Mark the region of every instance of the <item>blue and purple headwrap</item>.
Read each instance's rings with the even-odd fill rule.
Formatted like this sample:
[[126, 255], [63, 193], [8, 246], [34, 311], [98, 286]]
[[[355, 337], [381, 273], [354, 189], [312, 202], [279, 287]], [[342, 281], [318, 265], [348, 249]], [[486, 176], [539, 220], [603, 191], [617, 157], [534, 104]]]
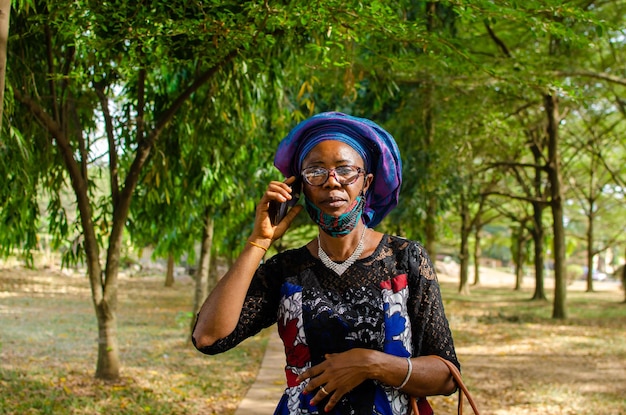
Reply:
[[337, 112], [326, 112], [314, 116], [298, 124], [280, 143], [275, 156], [274, 164], [285, 177], [300, 176], [303, 160], [316, 145], [325, 140], [334, 140], [344, 142], [356, 150], [363, 158], [367, 172], [374, 175], [373, 182], [366, 196], [366, 202], [362, 218], [368, 227], [375, 227], [397, 204], [401, 183], [402, 165], [398, 147], [392, 136], [380, 126], [368, 119], [355, 117]]

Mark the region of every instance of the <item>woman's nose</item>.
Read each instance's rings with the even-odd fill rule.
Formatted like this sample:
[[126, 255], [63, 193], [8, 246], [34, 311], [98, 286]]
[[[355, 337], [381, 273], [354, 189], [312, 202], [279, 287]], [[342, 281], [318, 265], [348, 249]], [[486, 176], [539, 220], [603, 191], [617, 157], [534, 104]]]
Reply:
[[[337, 178], [335, 169], [331, 169], [328, 173], [328, 177], [325, 183], [323, 184], [326, 186], [332, 187], [341, 186], [341, 184], [338, 180]], [[331, 179], [332, 177], [332, 181], [331, 183]]]

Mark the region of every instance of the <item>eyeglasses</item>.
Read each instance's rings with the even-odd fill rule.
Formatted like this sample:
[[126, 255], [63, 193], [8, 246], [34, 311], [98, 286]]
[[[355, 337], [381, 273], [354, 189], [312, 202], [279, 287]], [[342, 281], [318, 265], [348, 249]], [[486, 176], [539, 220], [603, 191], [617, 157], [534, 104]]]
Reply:
[[342, 166], [331, 169], [327, 169], [322, 167], [311, 167], [307, 168], [302, 171], [302, 176], [307, 183], [312, 186], [322, 186], [327, 182], [331, 174], [333, 175], [336, 181], [343, 185], [349, 185], [354, 183], [361, 174], [365, 174], [365, 170], [356, 166], [346, 165], [348, 166]]

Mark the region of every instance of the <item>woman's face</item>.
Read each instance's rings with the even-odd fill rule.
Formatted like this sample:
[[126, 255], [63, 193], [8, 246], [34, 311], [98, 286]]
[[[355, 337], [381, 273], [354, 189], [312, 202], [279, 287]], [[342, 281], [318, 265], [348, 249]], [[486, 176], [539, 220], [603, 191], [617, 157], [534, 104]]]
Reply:
[[[320, 186], [313, 186], [304, 181], [303, 190], [307, 198], [325, 213], [335, 216], [345, 213], [353, 202], [361, 192], [365, 193], [371, 183], [373, 174], [361, 174], [353, 184], [343, 185], [337, 181], [335, 175], [331, 172], [326, 182]], [[354, 166], [364, 169], [364, 162], [361, 156], [351, 146], [339, 141], [327, 140], [321, 142], [314, 147], [305, 158], [302, 164], [302, 170], [312, 167], [321, 167], [329, 170], [344, 166]]]

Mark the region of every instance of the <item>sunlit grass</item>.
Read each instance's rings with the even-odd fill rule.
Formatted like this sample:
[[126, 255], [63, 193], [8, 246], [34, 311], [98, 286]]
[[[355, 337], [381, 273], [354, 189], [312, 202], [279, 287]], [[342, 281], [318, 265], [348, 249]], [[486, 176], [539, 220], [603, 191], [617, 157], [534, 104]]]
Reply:
[[[546, 301], [531, 301], [532, 287], [515, 292], [512, 287], [490, 286], [473, 287], [471, 296], [459, 295], [457, 283], [441, 282], [444, 302], [467, 384], [485, 413], [501, 415], [526, 414], [626, 414], [626, 403], [624, 396], [626, 377], [626, 307], [623, 301], [624, 293], [613, 285], [602, 291], [587, 293], [583, 290], [570, 288], [567, 294], [568, 318], [564, 320], [552, 319], [552, 296]], [[450, 399], [436, 397], [431, 400], [443, 409], [442, 413], [453, 413], [454, 409]], [[549, 296], [554, 295], [550, 289], [546, 291]]]
[[[189, 317], [192, 304], [193, 286], [190, 280], [177, 281], [173, 288], [164, 288], [162, 278], [121, 279], [118, 324], [118, 337], [122, 366], [121, 381], [111, 383], [94, 380], [97, 351], [97, 325], [86, 279], [59, 275], [42, 282], [36, 275], [23, 275], [17, 278], [14, 272], [10, 279], [12, 292], [5, 291], [7, 284], [0, 284], [0, 324], [3, 328], [0, 343], [0, 414], [227, 414], [233, 412], [256, 375], [267, 341], [265, 333], [246, 341], [238, 348], [219, 356], [205, 356], [195, 350], [189, 340]], [[25, 280], [20, 289], [19, 278]]]

